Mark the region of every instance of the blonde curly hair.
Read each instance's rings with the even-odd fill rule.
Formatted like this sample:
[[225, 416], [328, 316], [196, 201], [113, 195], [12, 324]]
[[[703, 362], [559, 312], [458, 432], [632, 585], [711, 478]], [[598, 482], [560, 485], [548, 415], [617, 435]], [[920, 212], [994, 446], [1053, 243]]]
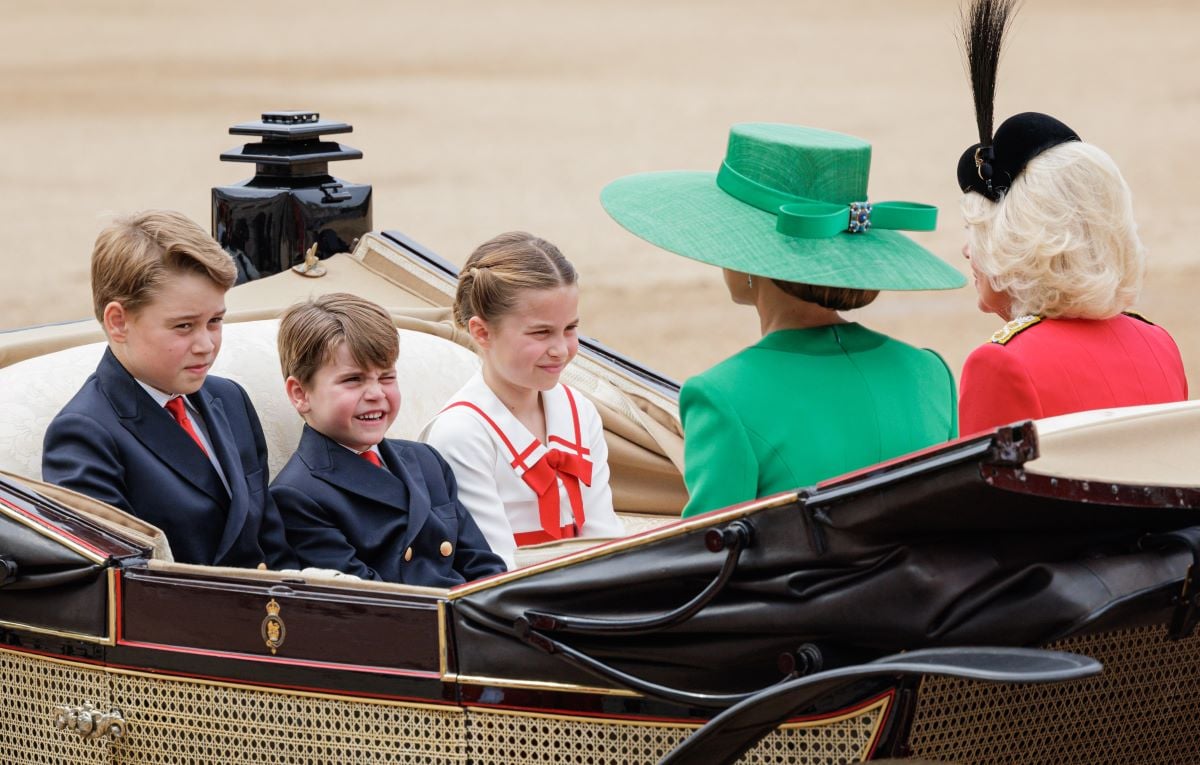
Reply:
[[1131, 192], [1112, 159], [1098, 147], [1082, 142], [1067, 142], [1047, 150], [1032, 159], [1005, 195], [995, 203], [976, 193], [966, 193], [961, 201], [972, 263], [994, 290], [1010, 297], [1012, 317], [1033, 314], [1053, 318], [1105, 319], [1131, 307], [1140, 293], [1145, 264], [1145, 250], [1139, 238], [1133, 214]]

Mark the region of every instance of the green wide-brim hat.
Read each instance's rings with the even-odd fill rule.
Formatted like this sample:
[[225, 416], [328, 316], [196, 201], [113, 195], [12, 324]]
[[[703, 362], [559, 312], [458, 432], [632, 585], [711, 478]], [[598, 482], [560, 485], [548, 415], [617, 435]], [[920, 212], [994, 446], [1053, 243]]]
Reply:
[[601, 193], [601, 202], [610, 216], [635, 235], [669, 251], [704, 263], [764, 277], [816, 285], [872, 290], [925, 290], [959, 288], [967, 283], [962, 273], [896, 230], [934, 230], [937, 208], [909, 202], [868, 203], [867, 191], [871, 146], [859, 138], [828, 131], [784, 124], [748, 123], [731, 127], [727, 152], [719, 172], [651, 172], [625, 177], [608, 184]]

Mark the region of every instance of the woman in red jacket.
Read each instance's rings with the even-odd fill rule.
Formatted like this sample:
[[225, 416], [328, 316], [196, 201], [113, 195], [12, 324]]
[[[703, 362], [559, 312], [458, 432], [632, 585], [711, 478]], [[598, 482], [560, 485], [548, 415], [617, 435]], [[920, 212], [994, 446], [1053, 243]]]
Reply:
[[1187, 383], [1179, 351], [1168, 332], [1131, 311], [1140, 290], [1144, 268], [1144, 249], [1137, 235], [1129, 189], [1112, 159], [1055, 118], [1039, 113], [1022, 113], [1008, 119], [992, 135], [991, 97], [1000, 42], [1014, 6], [1012, 0], [975, 0], [968, 10], [967, 51], [975, 96], [981, 142], [967, 149], [957, 166], [967, 233], [964, 253], [971, 265], [981, 310], [999, 315], [1008, 323], [966, 359], [960, 383], [960, 432], [966, 435], [1015, 421], [1093, 409], [1186, 400]]

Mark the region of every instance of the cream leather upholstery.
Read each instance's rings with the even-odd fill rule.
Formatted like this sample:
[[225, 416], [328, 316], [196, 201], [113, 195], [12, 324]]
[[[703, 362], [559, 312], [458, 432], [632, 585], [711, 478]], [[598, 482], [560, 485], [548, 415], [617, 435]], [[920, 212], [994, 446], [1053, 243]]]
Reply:
[[[90, 343], [39, 356], [0, 369], [0, 469], [40, 480], [43, 435], [51, 420], [81, 386], [95, 368], [105, 347], [103, 343]], [[273, 477], [287, 461], [298, 443], [303, 423], [286, 398], [276, 348], [277, 319], [226, 324], [221, 352], [212, 373], [238, 381], [247, 391], [260, 417], [268, 445], [270, 473]], [[469, 350], [443, 337], [411, 330], [399, 329], [401, 350], [397, 367], [402, 397], [401, 411], [389, 432], [390, 437], [413, 438], [478, 368], [478, 358]]]

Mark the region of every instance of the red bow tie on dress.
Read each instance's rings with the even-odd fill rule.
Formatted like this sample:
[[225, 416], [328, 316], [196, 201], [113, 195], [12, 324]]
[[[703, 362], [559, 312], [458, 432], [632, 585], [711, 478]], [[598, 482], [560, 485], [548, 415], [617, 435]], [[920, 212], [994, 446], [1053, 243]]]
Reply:
[[590, 487], [592, 478], [592, 464], [578, 455], [556, 449], [547, 449], [540, 460], [522, 473], [522, 479], [538, 496], [539, 519], [544, 532], [554, 539], [562, 539], [558, 482], [560, 478], [567, 492], [576, 528], [582, 527], [585, 519], [580, 481]]

